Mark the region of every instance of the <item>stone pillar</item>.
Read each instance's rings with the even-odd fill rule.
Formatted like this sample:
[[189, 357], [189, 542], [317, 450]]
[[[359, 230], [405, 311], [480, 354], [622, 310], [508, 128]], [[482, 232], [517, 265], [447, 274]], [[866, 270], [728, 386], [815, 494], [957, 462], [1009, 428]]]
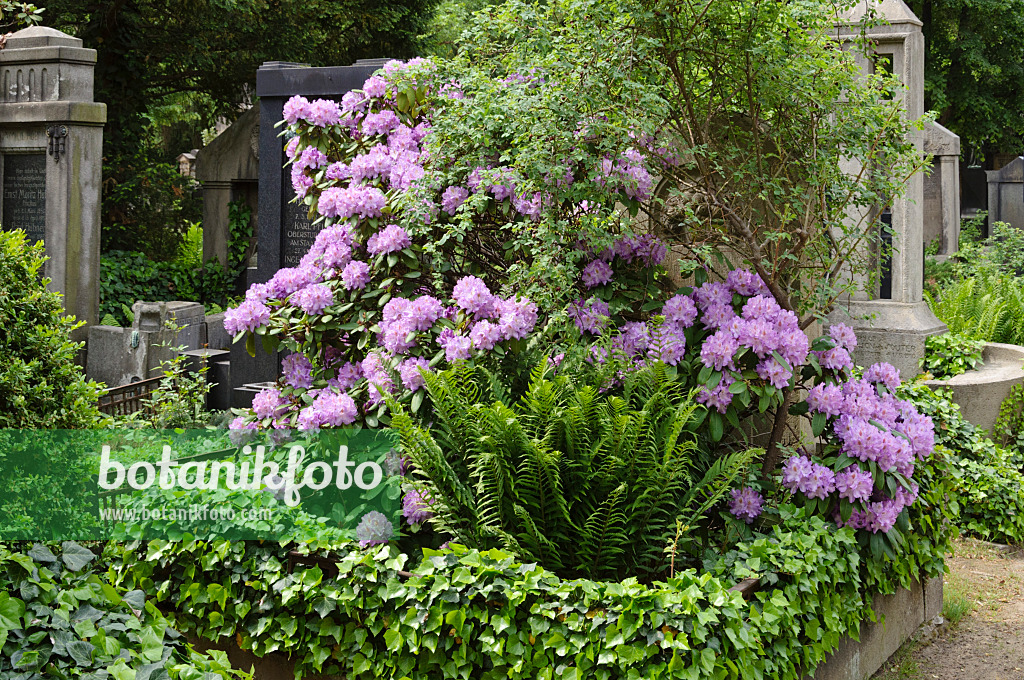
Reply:
[[931, 172], [924, 180], [924, 242], [927, 247], [936, 238], [939, 242], [938, 255], [949, 255], [957, 252], [960, 227], [960, 187], [959, 168], [960, 138], [938, 123], [930, 122], [924, 128], [924, 152], [933, 157]]
[[[62, 292], [66, 311], [84, 322], [96, 323], [99, 305], [100, 241], [100, 209], [103, 125], [106, 120], [106, 105], [93, 102], [93, 71], [97, 57], [95, 50], [82, 48], [82, 41], [51, 28], [36, 26], [13, 33], [0, 53], [0, 78], [3, 90], [0, 100], [0, 221], [4, 230], [24, 229], [32, 241], [44, 240], [47, 257], [44, 274], [52, 280], [51, 289]], [[86, 338], [84, 327], [74, 334], [76, 341]]]
[[[854, 359], [865, 366], [883, 360], [897, 366], [904, 378], [913, 377], [918, 371], [926, 337], [944, 332], [947, 328], [934, 315], [923, 300], [924, 233], [923, 226], [924, 173], [917, 173], [908, 180], [904, 197], [894, 201], [891, 207], [891, 223], [893, 234], [893, 252], [889, 267], [891, 284], [864, 299], [852, 299], [839, 304], [831, 319], [853, 326], [860, 342]], [[889, 60], [893, 72], [905, 85], [900, 101], [909, 120], [923, 116], [924, 42], [920, 21], [902, 0], [862, 0], [844, 15], [842, 24], [837, 27], [840, 40], [851, 41], [860, 34], [859, 22], [871, 8], [888, 22], [871, 28], [866, 34], [874, 44], [874, 62], [858, 55], [860, 66], [868, 73], [882, 60]], [[923, 134], [912, 132], [912, 143], [923, 153]]]

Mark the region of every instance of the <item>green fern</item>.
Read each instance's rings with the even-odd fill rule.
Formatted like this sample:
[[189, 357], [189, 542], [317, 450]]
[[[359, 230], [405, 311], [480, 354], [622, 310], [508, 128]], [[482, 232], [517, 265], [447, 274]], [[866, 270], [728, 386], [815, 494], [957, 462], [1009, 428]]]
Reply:
[[565, 375], [549, 379], [546, 363], [534, 368], [523, 396], [512, 405], [487, 372], [462, 366], [425, 377], [434, 413], [433, 427], [428, 432], [392, 402], [392, 425], [399, 431], [418, 483], [432, 500], [434, 528], [459, 542], [481, 549], [496, 547], [512, 552], [523, 560], [536, 561], [563, 576], [592, 578], [655, 577], [668, 572], [668, 560], [664, 548], [680, 518], [692, 525], [709, 513], [760, 450], [737, 452], [711, 463], [703, 461], [689, 427], [698, 406], [661, 365], [628, 376], [621, 396], [602, 396], [594, 386], [576, 386]]
[[1024, 344], [1024, 292], [1021, 278], [989, 271], [951, 283], [939, 290], [937, 296], [925, 292], [925, 298], [936, 316], [948, 326], [951, 333], [960, 334], [978, 340], [1016, 344]]

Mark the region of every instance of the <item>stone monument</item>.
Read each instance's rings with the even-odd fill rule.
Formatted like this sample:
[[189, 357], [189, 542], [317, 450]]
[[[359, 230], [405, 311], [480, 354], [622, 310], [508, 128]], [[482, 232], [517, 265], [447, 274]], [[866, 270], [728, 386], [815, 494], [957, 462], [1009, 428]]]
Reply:
[[[296, 196], [291, 185], [290, 170], [284, 167], [286, 160], [284, 150], [286, 141], [277, 125], [283, 118], [283, 105], [293, 95], [339, 100], [347, 92], [362, 87], [364, 81], [389, 60], [383, 59], [366, 59], [349, 66], [315, 67], [289, 62], [266, 62], [257, 72], [257, 94], [260, 98], [259, 121], [259, 188], [256, 259], [258, 267], [249, 270], [248, 284], [267, 281], [281, 268], [296, 266], [312, 244], [319, 229], [312, 226], [305, 206], [291, 201]], [[256, 357], [249, 357], [242, 342], [231, 345], [231, 377], [234, 405], [240, 407], [251, 403], [253, 391], [241, 389], [247, 384], [271, 382], [277, 379], [279, 371], [279, 359], [264, 352], [260, 342], [256, 342]]]
[[[97, 58], [95, 50], [82, 48], [82, 41], [51, 28], [36, 26], [11, 34], [0, 54], [0, 78], [3, 90], [0, 108], [0, 217], [4, 230], [23, 229], [32, 242], [43, 240], [48, 258], [43, 273], [52, 280], [51, 289], [63, 293], [65, 311], [90, 324], [96, 322], [99, 304], [100, 237], [100, 209], [103, 126], [106, 120], [106, 105], [93, 101], [93, 72]], [[84, 327], [73, 334], [76, 341], [86, 338]]]
[[1018, 157], [997, 170], [986, 171], [988, 194], [988, 234], [992, 235], [992, 225], [996, 222], [1005, 222], [1018, 229], [1024, 229], [1024, 157]]
[[245, 201], [258, 219], [257, 185], [259, 173], [259, 162], [260, 106], [258, 102], [196, 154], [194, 170], [203, 190], [203, 261], [216, 258], [227, 267], [230, 241], [229, 216], [229, 203], [236, 201]]
[[[843, 322], [855, 328], [859, 341], [855, 357], [858, 363], [866, 366], [879, 361], [889, 362], [899, 369], [905, 379], [919, 372], [919, 359], [923, 356], [925, 337], [945, 332], [946, 326], [935, 317], [923, 299], [924, 231], [923, 219], [924, 174], [917, 173], [908, 180], [904, 197], [894, 201], [885, 217], [891, 219], [893, 246], [891, 262], [879, 262], [883, 283], [873, 294], [859, 293], [840, 303], [831, 318], [833, 322]], [[857, 59], [863, 71], [868, 72], [886, 62], [905, 86], [900, 100], [909, 120], [923, 116], [924, 56], [924, 39], [920, 21], [902, 0], [861, 0], [855, 7], [845, 13], [837, 29], [839, 40], [854, 41], [860, 34], [860, 22], [871, 8], [887, 23], [867, 29], [867, 37], [873, 42], [873, 60], [858, 54]], [[924, 153], [923, 134], [913, 133], [912, 140], [916, 148]], [[885, 205], [877, 208], [881, 214]]]
[[924, 180], [923, 197], [923, 215], [924, 243], [926, 247], [938, 240], [938, 255], [951, 255], [957, 251], [959, 239], [961, 207], [960, 178], [959, 171], [960, 138], [938, 123], [930, 122], [924, 127], [924, 152], [932, 156], [931, 171]]

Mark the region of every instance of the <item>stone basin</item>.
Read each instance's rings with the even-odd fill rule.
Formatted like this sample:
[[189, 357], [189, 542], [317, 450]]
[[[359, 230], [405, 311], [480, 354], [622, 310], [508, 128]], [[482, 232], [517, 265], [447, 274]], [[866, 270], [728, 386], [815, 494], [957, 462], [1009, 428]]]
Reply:
[[991, 431], [998, 417], [1000, 406], [1015, 385], [1024, 383], [1024, 347], [1015, 345], [998, 343], [986, 343], [983, 352], [983, 363], [975, 370], [943, 380], [928, 380], [924, 383], [933, 389], [941, 387], [951, 389], [953, 400], [959, 407], [964, 418], [978, 427]]

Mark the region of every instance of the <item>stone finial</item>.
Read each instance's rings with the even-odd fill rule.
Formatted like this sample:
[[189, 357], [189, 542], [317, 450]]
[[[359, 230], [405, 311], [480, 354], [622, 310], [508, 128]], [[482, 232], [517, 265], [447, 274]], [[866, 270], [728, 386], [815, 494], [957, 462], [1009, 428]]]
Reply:
[[16, 32], [9, 37], [6, 42], [6, 50], [46, 47], [70, 47], [81, 48], [84, 43], [81, 39], [71, 36], [53, 28], [41, 26], [33, 26]]

